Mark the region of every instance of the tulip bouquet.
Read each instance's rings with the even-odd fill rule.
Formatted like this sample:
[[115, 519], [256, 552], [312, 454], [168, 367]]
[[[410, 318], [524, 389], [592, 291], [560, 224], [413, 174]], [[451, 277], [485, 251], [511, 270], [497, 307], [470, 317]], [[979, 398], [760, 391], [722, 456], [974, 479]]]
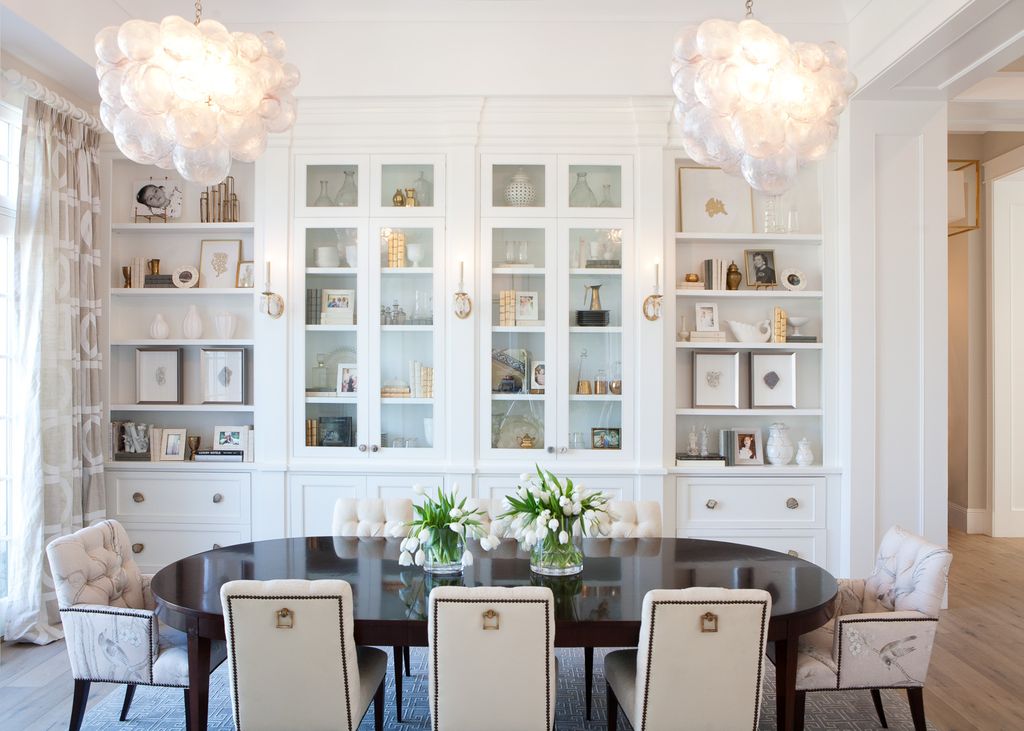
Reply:
[[466, 510], [466, 498], [459, 499], [457, 485], [448, 494], [439, 486], [435, 498], [419, 485], [413, 485], [414, 493], [424, 497], [423, 504], [414, 506], [415, 519], [408, 523], [409, 535], [402, 542], [399, 564], [405, 566], [416, 565], [435, 573], [456, 573], [466, 566], [472, 565], [473, 556], [465, 547], [465, 538], [478, 537], [483, 549], [488, 551], [500, 544], [500, 539], [485, 532], [481, 522], [483, 510]]
[[549, 575], [567, 575], [582, 572], [582, 552], [574, 539], [576, 535], [607, 535], [610, 531], [611, 514], [608, 508], [608, 499], [603, 493], [590, 491], [566, 478], [563, 484], [552, 472], [543, 470], [537, 466], [535, 475], [524, 473], [515, 492], [504, 499], [506, 508], [498, 520], [510, 521], [510, 527], [524, 548], [531, 551], [531, 569], [538, 573]]

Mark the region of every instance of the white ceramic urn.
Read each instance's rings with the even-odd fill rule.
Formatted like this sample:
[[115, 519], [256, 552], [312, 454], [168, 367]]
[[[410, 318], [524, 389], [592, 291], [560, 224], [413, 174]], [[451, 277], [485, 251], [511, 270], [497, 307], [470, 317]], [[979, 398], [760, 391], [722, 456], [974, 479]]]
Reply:
[[236, 330], [237, 324], [237, 317], [233, 314], [225, 312], [221, 312], [214, 316], [214, 324], [219, 338], [226, 340], [232, 339]]
[[797, 464], [801, 466], [811, 466], [814, 462], [814, 455], [809, 440], [806, 438], [802, 438], [799, 442], [796, 457]]
[[151, 322], [149, 328], [149, 334], [152, 339], [166, 339], [169, 334], [169, 326], [161, 313], [157, 313]]
[[769, 435], [765, 450], [769, 463], [779, 466], [789, 464], [793, 459], [795, 450], [788, 433], [788, 427], [779, 421], [769, 426]]
[[202, 335], [203, 327], [201, 318], [195, 305], [190, 305], [183, 323], [183, 334], [186, 339], [199, 339]]

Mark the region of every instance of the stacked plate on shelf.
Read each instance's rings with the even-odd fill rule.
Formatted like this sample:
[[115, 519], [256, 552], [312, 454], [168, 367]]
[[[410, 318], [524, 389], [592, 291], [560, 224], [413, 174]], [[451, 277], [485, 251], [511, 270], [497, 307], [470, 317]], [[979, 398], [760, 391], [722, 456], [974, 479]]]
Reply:
[[609, 325], [609, 310], [578, 310], [576, 313], [576, 322], [578, 326], [591, 327], [604, 327]]

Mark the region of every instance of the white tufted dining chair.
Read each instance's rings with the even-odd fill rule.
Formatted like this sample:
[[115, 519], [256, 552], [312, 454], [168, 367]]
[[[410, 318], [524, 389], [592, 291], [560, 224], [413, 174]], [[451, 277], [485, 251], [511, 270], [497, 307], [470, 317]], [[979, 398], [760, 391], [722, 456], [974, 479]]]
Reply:
[[220, 590], [228, 647], [229, 687], [235, 726], [238, 731], [280, 731], [284, 729], [302, 729], [306, 731], [339, 731], [356, 729], [373, 701], [375, 730], [383, 730], [384, 686], [388, 655], [377, 648], [355, 646], [351, 584], [340, 580], [291, 580], [257, 581], [228, 581]]
[[701, 587], [677, 590], [651, 590], [644, 596], [638, 649], [609, 652], [604, 659], [607, 684], [608, 731], [616, 730], [620, 706], [635, 731], [673, 731], [682, 727], [727, 731], [758, 727], [765, 662], [765, 648], [772, 603], [770, 593], [756, 589], [728, 589]]
[[610, 532], [611, 538], [662, 538], [662, 514], [660, 502], [654, 501], [610, 501], [609, 508], [613, 516]]
[[557, 675], [554, 648], [555, 626], [553, 593], [546, 587], [436, 587], [429, 595], [428, 637], [430, 656], [429, 701], [433, 731], [462, 731], [485, 728], [489, 731], [548, 731], [554, 727]]
[[[73, 731], [81, 728], [92, 682], [123, 683], [127, 685], [120, 720], [126, 720], [137, 685], [149, 685], [185, 688], [186, 721], [188, 676], [187, 638], [184, 633], [161, 624], [154, 613], [155, 605], [149, 586], [151, 577], [142, 574], [133, 559], [130, 539], [122, 525], [115, 520], [104, 520], [71, 534], [53, 539], [46, 549], [55, 585], [75, 687], [69, 728]], [[214, 641], [211, 655], [211, 671], [225, 659], [224, 643]]]
[[942, 600], [945, 593], [952, 556], [951, 552], [895, 525], [885, 534], [880, 545], [874, 570], [868, 579], [840, 579], [832, 617], [824, 626], [800, 637], [797, 665], [796, 692], [796, 727], [802, 730], [806, 692], [854, 689], [870, 689], [882, 727], [887, 727], [879, 688], [906, 688], [915, 730], [922, 731], [926, 728], [923, 700], [923, 688], [930, 660]]

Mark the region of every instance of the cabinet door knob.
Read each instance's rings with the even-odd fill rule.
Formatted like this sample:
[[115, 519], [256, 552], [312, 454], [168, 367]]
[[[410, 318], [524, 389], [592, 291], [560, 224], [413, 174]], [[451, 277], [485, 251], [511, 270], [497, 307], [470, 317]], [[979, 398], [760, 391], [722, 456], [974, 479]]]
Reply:
[[795, 498], [791, 497], [786, 500], [786, 507], [789, 509], [797, 509], [801, 503]]
[[220, 503], [224, 500], [223, 495], [219, 493], [215, 493], [212, 498], [213, 503]]
[[144, 543], [132, 543], [132, 549], [133, 553], [137, 554], [141, 553], [144, 549]]
[[145, 498], [141, 492], [135, 492], [132, 496], [133, 501], [137, 503], [144, 502]]
[[380, 451], [380, 446], [375, 444], [371, 446], [371, 450], [374, 454]]
[[212, 547], [214, 549], [219, 549], [221, 548], [221, 544], [217, 543], [214, 543]]
[[718, 505], [718, 501], [715, 499], [709, 499], [705, 504], [706, 508], [711, 510], [715, 509]]
[[366, 444], [363, 444], [359, 445], [358, 450], [365, 453], [367, 450], [367, 446]]
[[561, 454], [565, 454], [568, 452], [568, 448], [564, 446], [560, 448], [559, 451]]
[[789, 556], [795, 557], [799, 557], [799, 555], [798, 551], [792, 549], [787, 552]]
[[546, 449], [547, 452], [551, 454], [555, 453], [555, 447], [553, 446], [548, 446]]

